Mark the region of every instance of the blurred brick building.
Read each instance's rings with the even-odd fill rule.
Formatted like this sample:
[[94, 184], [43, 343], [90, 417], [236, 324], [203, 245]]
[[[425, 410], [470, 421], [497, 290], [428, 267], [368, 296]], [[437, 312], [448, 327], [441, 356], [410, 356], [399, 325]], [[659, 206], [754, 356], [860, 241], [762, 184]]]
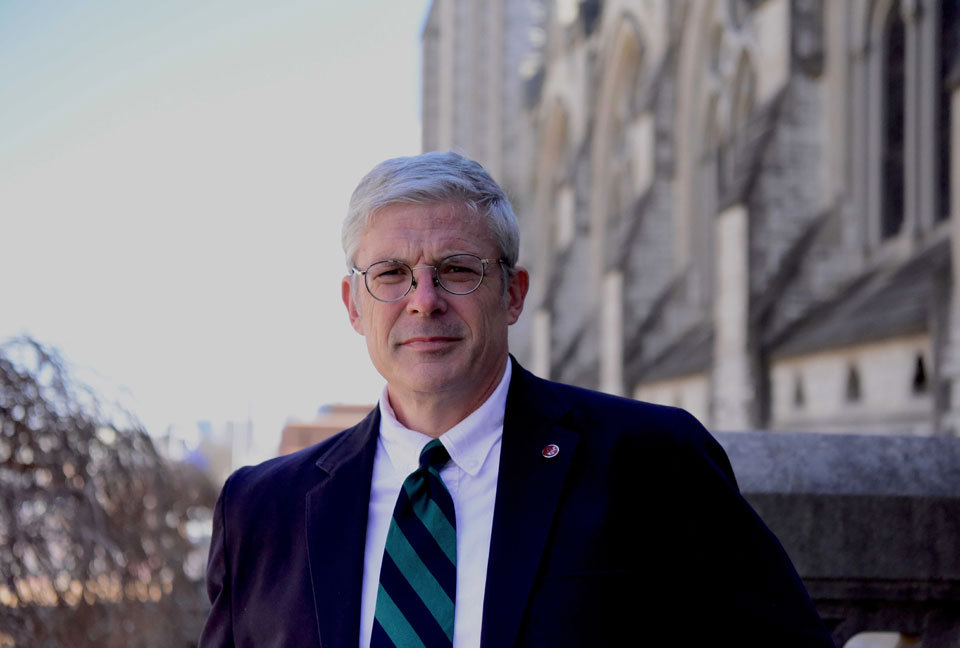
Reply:
[[285, 455], [302, 449], [319, 442], [345, 429], [353, 426], [361, 420], [373, 409], [373, 405], [350, 405], [336, 404], [321, 407], [315, 420], [311, 422], [288, 422], [282, 432], [278, 455]]

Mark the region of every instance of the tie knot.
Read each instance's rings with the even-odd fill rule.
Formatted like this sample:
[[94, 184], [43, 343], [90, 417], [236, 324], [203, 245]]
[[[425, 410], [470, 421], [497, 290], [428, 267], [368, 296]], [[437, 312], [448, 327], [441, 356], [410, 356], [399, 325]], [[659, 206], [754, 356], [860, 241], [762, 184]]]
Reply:
[[450, 460], [450, 455], [439, 439], [434, 439], [427, 444], [420, 453], [419, 462], [420, 469], [431, 466], [439, 469]]

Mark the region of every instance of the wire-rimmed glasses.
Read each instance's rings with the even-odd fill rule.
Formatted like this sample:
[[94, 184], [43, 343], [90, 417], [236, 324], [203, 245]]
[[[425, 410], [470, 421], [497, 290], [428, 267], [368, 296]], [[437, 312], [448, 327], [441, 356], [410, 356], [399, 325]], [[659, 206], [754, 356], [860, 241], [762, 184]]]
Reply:
[[478, 289], [485, 275], [486, 266], [490, 263], [500, 263], [503, 259], [482, 259], [476, 255], [468, 253], [460, 253], [443, 258], [437, 264], [412, 267], [400, 260], [386, 260], [373, 263], [364, 271], [353, 266], [352, 272], [363, 276], [366, 288], [373, 298], [382, 302], [393, 302], [401, 299], [417, 286], [417, 281], [414, 275], [414, 270], [433, 269], [433, 284], [454, 295], [466, 295]]

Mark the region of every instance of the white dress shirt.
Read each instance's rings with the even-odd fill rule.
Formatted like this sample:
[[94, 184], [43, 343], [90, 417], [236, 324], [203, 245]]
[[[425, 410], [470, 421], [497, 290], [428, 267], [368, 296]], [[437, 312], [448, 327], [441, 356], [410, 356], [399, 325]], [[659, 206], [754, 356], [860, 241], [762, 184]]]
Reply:
[[[451, 458], [441, 472], [441, 476], [455, 505], [457, 540], [457, 571], [455, 620], [453, 648], [474, 648], [479, 646], [485, 585], [493, 518], [506, 399], [512, 370], [508, 359], [504, 375], [494, 392], [480, 407], [439, 437]], [[402, 483], [419, 465], [419, 454], [431, 437], [404, 427], [395, 417], [385, 387], [379, 405], [381, 417], [380, 432], [373, 468], [366, 535], [360, 621], [360, 648], [369, 648], [374, 619], [381, 564], [389, 526]]]

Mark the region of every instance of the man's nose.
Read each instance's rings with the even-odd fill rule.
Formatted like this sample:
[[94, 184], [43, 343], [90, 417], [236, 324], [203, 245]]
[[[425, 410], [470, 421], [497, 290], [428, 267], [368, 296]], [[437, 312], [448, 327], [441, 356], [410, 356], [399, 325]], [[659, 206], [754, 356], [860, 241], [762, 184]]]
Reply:
[[414, 284], [407, 301], [407, 308], [408, 312], [428, 315], [445, 311], [446, 307], [445, 290], [438, 285], [435, 270], [428, 267], [414, 269]]

